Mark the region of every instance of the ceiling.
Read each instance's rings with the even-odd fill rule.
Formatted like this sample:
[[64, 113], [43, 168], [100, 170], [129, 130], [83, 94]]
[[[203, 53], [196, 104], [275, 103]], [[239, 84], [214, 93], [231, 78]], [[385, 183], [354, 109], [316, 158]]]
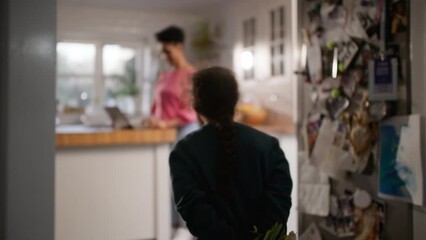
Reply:
[[213, 6], [217, 6], [223, 4], [229, 3], [231, 0], [58, 0], [60, 3], [76, 5], [81, 5], [97, 7], [115, 7], [120, 8], [143, 9], [149, 9], [172, 10], [190, 10], [194, 9], [207, 8]]

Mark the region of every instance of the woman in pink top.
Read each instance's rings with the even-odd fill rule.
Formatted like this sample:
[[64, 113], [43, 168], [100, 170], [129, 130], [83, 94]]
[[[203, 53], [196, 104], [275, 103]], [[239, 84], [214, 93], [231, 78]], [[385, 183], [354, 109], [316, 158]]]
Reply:
[[[149, 126], [159, 128], [178, 128], [178, 141], [189, 133], [198, 129], [199, 125], [197, 115], [192, 107], [191, 98], [191, 78], [196, 69], [186, 60], [183, 48], [184, 38], [184, 33], [179, 27], [171, 26], [156, 34], [156, 38], [162, 45], [162, 51], [167, 58], [167, 61], [173, 66], [173, 70], [163, 73], [159, 78], [156, 85], [151, 113], [151, 117], [143, 123]], [[173, 225], [179, 225], [174, 235], [174, 240], [191, 240], [192, 236], [187, 229], [183, 220], [179, 216], [175, 209], [172, 213], [173, 217], [172, 222]], [[174, 209], [173, 200], [171, 203]]]
[[193, 67], [189, 67], [181, 69], [176, 69], [162, 74], [158, 80], [154, 95], [154, 100], [151, 111], [152, 116], [151, 121], [152, 126], [161, 128], [174, 127], [182, 128], [189, 124], [190, 125], [197, 122], [197, 115], [192, 107], [188, 93], [190, 86], [191, 75], [196, 71]]
[[178, 138], [180, 139], [190, 132], [199, 128], [197, 117], [190, 101], [190, 97], [191, 75], [195, 72], [195, 68], [188, 62], [185, 56], [183, 48], [184, 38], [184, 33], [179, 27], [171, 26], [156, 34], [156, 38], [162, 45], [162, 51], [165, 55], [169, 63], [173, 66], [173, 70], [163, 73], [158, 80], [154, 95], [154, 100], [151, 111], [151, 117], [144, 123], [151, 127], [164, 128], [178, 128]]

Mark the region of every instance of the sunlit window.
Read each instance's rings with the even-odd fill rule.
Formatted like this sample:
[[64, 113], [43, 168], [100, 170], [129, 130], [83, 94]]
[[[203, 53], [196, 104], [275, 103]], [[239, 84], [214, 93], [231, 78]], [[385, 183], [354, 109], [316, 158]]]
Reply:
[[119, 45], [105, 45], [103, 48], [103, 72], [105, 87], [106, 94], [105, 99], [105, 104], [110, 105], [114, 105], [118, 97], [127, 96], [134, 96], [138, 94], [139, 90], [137, 85], [136, 74], [136, 49], [131, 48], [127, 48]]
[[133, 114], [138, 111], [135, 104], [135, 98], [139, 93], [139, 87], [137, 83], [137, 74], [136, 61], [138, 54], [138, 49], [121, 45], [97, 43], [58, 42], [57, 47], [57, 102], [59, 107], [82, 109], [90, 104], [96, 105], [100, 107], [105, 106], [118, 106], [124, 113]]
[[79, 108], [88, 105], [93, 98], [93, 93], [95, 78], [95, 65], [96, 47], [94, 44], [76, 43], [70, 43], [62, 42], [57, 44], [57, 96], [58, 104], [64, 106], [75, 107]]

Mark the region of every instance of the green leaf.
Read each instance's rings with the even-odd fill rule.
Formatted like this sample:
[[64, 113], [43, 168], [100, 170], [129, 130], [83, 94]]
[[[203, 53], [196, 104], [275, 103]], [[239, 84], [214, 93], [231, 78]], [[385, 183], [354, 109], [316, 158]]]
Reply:
[[271, 238], [272, 240], [276, 240], [279, 239], [280, 234], [282, 226], [283, 225], [279, 225], [276, 223], [272, 229], [272, 233]]
[[266, 233], [265, 235], [259, 233], [259, 229], [255, 226], [253, 226], [253, 230], [252, 233], [259, 235], [254, 239], [257, 240], [297, 240], [296, 236], [293, 231], [287, 236], [286, 232], [286, 228], [281, 224], [275, 223]]
[[264, 240], [274, 240], [271, 238], [272, 232], [271, 234], [271, 230], [268, 230], [265, 236]]

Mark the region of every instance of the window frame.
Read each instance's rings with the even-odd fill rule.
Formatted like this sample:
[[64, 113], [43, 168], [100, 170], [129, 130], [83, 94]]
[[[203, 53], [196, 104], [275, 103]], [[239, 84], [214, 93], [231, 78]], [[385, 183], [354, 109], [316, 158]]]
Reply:
[[251, 16], [246, 18], [242, 21], [242, 45], [243, 47], [242, 52], [246, 51], [250, 51], [253, 55], [253, 59], [254, 63], [253, 67], [249, 70], [246, 70], [242, 69], [243, 74], [242, 75], [245, 81], [246, 80], [254, 80], [256, 76], [255, 65], [255, 51], [257, 39], [257, 20], [255, 16]]
[[[55, 44], [64, 43], [89, 44], [93, 44], [95, 47], [95, 57], [94, 61], [95, 65], [94, 75], [87, 75], [94, 78], [92, 93], [91, 91], [92, 101], [89, 103], [96, 106], [104, 106], [106, 98], [105, 79], [103, 68], [103, 52], [104, 46], [109, 45], [119, 45], [125, 48], [131, 48], [135, 49], [136, 53], [136, 68], [135, 66], [136, 74], [136, 81], [139, 89], [142, 91], [142, 83], [143, 85], [142, 76], [143, 78], [142, 69], [142, 63], [143, 51], [146, 44], [133, 41], [128, 42], [124, 41], [92, 40], [88, 39], [68, 38], [58, 38]], [[64, 76], [57, 73], [56, 76], [56, 81], [58, 81], [59, 76]], [[88, 76], [84, 75], [67, 75], [67, 77], [78, 76]], [[92, 100], [97, 99], [94, 101]]]
[[[271, 78], [277, 78], [284, 77], [287, 75], [286, 56], [287, 52], [288, 36], [286, 33], [287, 29], [287, 19], [286, 19], [288, 12], [286, 4], [281, 4], [273, 7], [269, 9], [268, 13], [269, 29], [269, 34], [268, 39], [269, 43], [270, 75]], [[276, 67], [278, 66], [278, 73]]]
[[[92, 92], [88, 94], [93, 97], [95, 100], [96, 96], [95, 94], [96, 90], [96, 74], [97, 68], [96, 64], [97, 52], [97, 46], [95, 41], [79, 40], [60, 40], [58, 39], [56, 43], [56, 47], [57, 47], [59, 43], [83, 44], [90, 44], [94, 46], [95, 47], [94, 66], [94, 70], [93, 74], [59, 74], [57, 70], [56, 71], [56, 87], [58, 84], [59, 77], [63, 77], [67, 78], [71, 77], [84, 77], [93, 78], [93, 85]], [[57, 97], [57, 87], [56, 90], [55, 96]], [[57, 57], [57, 51], [55, 48], [56, 54]], [[80, 108], [82, 107], [78, 107], [76, 108]], [[56, 63], [57, 65], [57, 60]]]

